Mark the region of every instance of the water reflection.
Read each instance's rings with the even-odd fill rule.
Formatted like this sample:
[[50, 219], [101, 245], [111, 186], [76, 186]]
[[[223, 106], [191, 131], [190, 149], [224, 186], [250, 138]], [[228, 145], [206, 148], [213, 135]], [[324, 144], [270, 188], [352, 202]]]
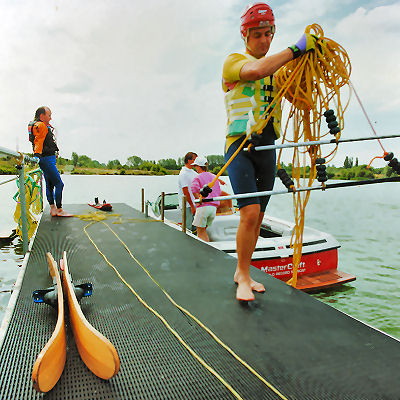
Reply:
[[23, 258], [23, 245], [19, 238], [15, 238], [7, 243], [8, 244], [1, 243], [0, 248], [0, 266], [1, 264], [0, 273], [0, 322], [2, 320], [13, 290], [13, 286], [20, 270], [19, 268], [22, 264]]
[[[16, 239], [6, 242], [8, 241], [1, 241], [0, 239], [0, 254], [4, 254], [13, 253], [18, 256], [23, 256], [23, 245], [22, 240], [15, 238]], [[4, 238], [0, 238], [1, 239], [3, 239]]]
[[357, 291], [355, 287], [348, 284], [343, 285], [330, 288], [326, 288], [326, 289], [320, 292], [311, 294], [314, 298], [316, 298], [325, 302], [334, 303], [339, 301], [344, 298], [353, 294]]

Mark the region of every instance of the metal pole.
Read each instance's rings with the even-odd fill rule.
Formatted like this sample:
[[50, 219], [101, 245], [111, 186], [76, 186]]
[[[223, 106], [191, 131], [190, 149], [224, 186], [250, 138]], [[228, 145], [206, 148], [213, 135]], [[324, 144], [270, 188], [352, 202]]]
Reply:
[[4, 154], [16, 157], [20, 157], [20, 154], [17, 152], [6, 148], [0, 147], [0, 153], [3, 154]]
[[145, 205], [145, 214], [146, 218], [149, 216], [148, 211], [148, 203], [146, 200]]
[[[318, 145], [332, 144], [352, 142], [365, 141], [381, 139], [391, 139], [400, 137], [400, 135], [384, 135], [386, 136], [370, 137], [366, 137], [343, 139], [336, 139], [326, 140], [314, 141], [295, 143], [287, 143], [275, 145], [258, 146], [252, 147], [252, 150], [257, 151], [269, 150], [285, 148], [291, 148]], [[247, 147], [242, 150], [249, 151]]]
[[[324, 186], [302, 187], [296, 188], [294, 192], [292, 189], [288, 189], [276, 191], [266, 191], [247, 193], [240, 194], [228, 196], [222, 196], [211, 198], [203, 198], [202, 202], [218, 201], [223, 200], [244, 198], [259, 197], [275, 195], [308, 191], [320, 190], [324, 190], [332, 188], [348, 187], [353, 186], [360, 186], [381, 183], [396, 182], [400, 182], [400, 175], [395, 177], [385, 178], [367, 180], [346, 182], [331, 184], [327, 184]], [[195, 204], [199, 202], [199, 200], [195, 200]]]
[[21, 219], [21, 225], [23, 245], [23, 250], [24, 256], [28, 250], [29, 240], [28, 236], [27, 221], [26, 196], [25, 198], [25, 182], [24, 167], [24, 163], [20, 164], [22, 165], [17, 166], [19, 177], [19, 189], [20, 197]]
[[142, 209], [141, 207], [142, 213], [144, 213], [144, 206], [145, 202], [144, 195], [145, 195], [144, 188], [142, 188], [141, 191], [141, 201]]
[[186, 232], [186, 208], [187, 210], [186, 203], [186, 198], [187, 197], [183, 196], [182, 201], [182, 231], [185, 232]]
[[161, 221], [164, 222], [164, 214], [165, 198], [165, 192], [162, 192], [161, 195]]
[[21, 159], [21, 161], [28, 162], [35, 162], [37, 161], [27, 155], [23, 155], [23, 154], [16, 151], [11, 150], [3, 147], [0, 147], [0, 154], [3, 154], [12, 156], [19, 159], [20, 157]]

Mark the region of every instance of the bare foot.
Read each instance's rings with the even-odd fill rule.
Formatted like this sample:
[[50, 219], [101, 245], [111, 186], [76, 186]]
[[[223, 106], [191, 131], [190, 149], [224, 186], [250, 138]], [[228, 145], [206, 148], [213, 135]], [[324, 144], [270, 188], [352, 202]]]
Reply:
[[52, 217], [56, 216], [57, 214], [57, 209], [55, 205], [53, 204], [51, 205], [50, 206], [50, 213]]
[[[265, 288], [263, 284], [252, 279], [251, 278], [250, 283], [251, 289], [259, 293], [263, 293], [265, 292]], [[234, 281], [237, 285], [238, 283], [238, 277], [237, 273], [235, 273], [234, 277]]]
[[73, 217], [73, 214], [68, 213], [63, 210], [62, 208], [59, 208], [55, 211], [57, 211], [55, 216], [60, 217]]
[[236, 295], [236, 299], [240, 301], [254, 301], [255, 297], [252, 291], [252, 289], [249, 283], [245, 281], [243, 281], [239, 283], [238, 284]]
[[252, 290], [253, 290], [259, 293], [263, 293], [265, 292], [265, 288], [263, 284], [252, 279], [251, 280], [251, 286]]

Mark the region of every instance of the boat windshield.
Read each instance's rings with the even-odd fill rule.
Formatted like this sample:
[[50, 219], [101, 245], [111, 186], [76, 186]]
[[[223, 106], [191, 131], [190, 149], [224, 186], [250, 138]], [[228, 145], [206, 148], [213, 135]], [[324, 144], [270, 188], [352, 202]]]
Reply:
[[[178, 193], [166, 193], [164, 196], [164, 210], [170, 210], [177, 209], [179, 204], [178, 195]], [[159, 195], [155, 203], [154, 207], [154, 211], [157, 216], [161, 215], [161, 195]]]

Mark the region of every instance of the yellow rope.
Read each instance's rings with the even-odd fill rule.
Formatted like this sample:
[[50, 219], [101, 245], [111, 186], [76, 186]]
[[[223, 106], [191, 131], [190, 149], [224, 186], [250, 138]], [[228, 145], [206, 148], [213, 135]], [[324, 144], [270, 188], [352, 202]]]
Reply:
[[[144, 266], [132, 253], [128, 247], [111, 227], [103, 221], [99, 221], [102, 223], [114, 234], [128, 252], [130, 256], [143, 270], [149, 277], [160, 289], [171, 303], [191, 318], [202, 328], [219, 344], [269, 388], [282, 399], [289, 400], [271, 384], [256, 371], [225, 344], [207, 327], [199, 320], [187, 310], [183, 307], [176, 303], [173, 299], [160, 284], [154, 279], [150, 273]], [[241, 396], [210, 366], [194, 351], [168, 323], [159, 313], [146, 303], [120, 274], [116, 268], [101, 251], [91, 238], [87, 231], [87, 228], [97, 222], [92, 222], [84, 227], [84, 231], [89, 240], [106, 262], [115, 272], [121, 280], [131, 291], [145, 307], [160, 319], [167, 328], [190, 353], [193, 357], [220, 381], [237, 399], [241, 399]]]
[[118, 220], [113, 222], [113, 223], [117, 223], [122, 220], [121, 219], [121, 214], [110, 214], [104, 211], [97, 211], [93, 212], [89, 212], [88, 214], [84, 214], [76, 215], [75, 216], [84, 221], [87, 221], [100, 222], [110, 218], [117, 218]]
[[[87, 232], [88, 227], [96, 222], [92, 222], [84, 227], [84, 231], [90, 241], [105, 261], [114, 271], [121, 280], [144, 306], [156, 316], [157, 316], [166, 327], [177, 339], [190, 353], [198, 362], [202, 365], [222, 383], [238, 400], [243, 398], [211, 367], [199, 356], [197, 354], [168, 323], [163, 316], [145, 302], [133, 288], [122, 276], [116, 268], [101, 251], [95, 243], [91, 238]], [[108, 225], [103, 222], [107, 227]]]
[[[336, 109], [335, 115], [340, 129], [344, 128], [343, 114], [349, 104], [350, 96], [348, 95], [347, 102], [343, 105], [341, 100], [342, 96], [341, 91], [346, 88], [350, 95], [350, 80], [351, 66], [349, 58], [345, 50], [338, 44], [332, 40], [325, 37], [322, 28], [316, 24], [306, 27], [306, 33], [311, 33], [319, 37], [315, 51], [309, 52], [283, 66], [275, 76], [278, 87], [287, 87], [289, 79], [291, 78], [290, 86], [285, 95], [285, 99], [291, 104], [288, 116], [293, 122], [293, 138], [289, 139], [289, 131], [287, 122], [283, 135], [282, 142], [317, 141], [329, 134], [329, 129], [321, 127], [321, 119], [325, 120], [323, 114], [328, 109]], [[292, 177], [297, 187], [302, 186], [311, 186], [316, 178], [316, 158], [325, 158], [326, 164], [333, 159], [337, 151], [337, 144], [334, 150], [325, 155], [321, 154], [321, 146], [308, 146], [304, 150], [293, 148], [292, 169]], [[293, 256], [293, 278], [287, 282], [296, 288], [297, 280], [297, 271], [301, 259], [305, 210], [310, 196], [309, 192], [293, 193], [293, 202], [295, 221], [295, 227], [292, 238]], [[308, 180], [306, 176], [306, 164], [309, 159], [312, 162]], [[282, 152], [280, 148], [277, 164], [279, 169]], [[339, 140], [341, 131], [335, 137]], [[323, 129], [325, 133], [320, 134]]]
[[110, 218], [115, 218], [118, 220], [111, 222], [114, 224], [119, 224], [124, 222], [141, 223], [152, 223], [156, 222], [158, 223], [163, 221], [152, 219], [142, 219], [134, 218], [122, 220], [121, 214], [110, 213], [105, 211], [97, 211], [93, 212], [90, 212], [86, 214], [79, 214], [73, 215], [76, 217], [84, 221], [88, 221], [101, 222]]

